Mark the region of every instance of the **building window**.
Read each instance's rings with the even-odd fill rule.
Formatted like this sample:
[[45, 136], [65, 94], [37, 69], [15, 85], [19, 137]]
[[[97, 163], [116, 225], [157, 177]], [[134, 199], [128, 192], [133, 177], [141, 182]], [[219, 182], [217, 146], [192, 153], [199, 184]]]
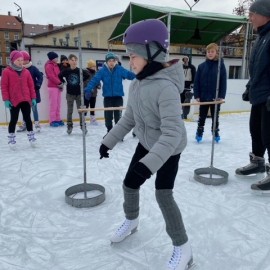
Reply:
[[6, 64], [9, 65], [10, 63], [10, 57], [6, 57]]
[[36, 27], [34, 26], [30, 27], [33, 29]]
[[7, 40], [5, 46], [6, 44], [6, 52], [9, 53], [10, 51], [10, 44]]
[[240, 79], [241, 77], [241, 66], [229, 66], [229, 79]]
[[2, 57], [0, 55], [0, 64], [1, 66], [3, 62], [2, 61]]
[[14, 34], [14, 41], [20, 40], [19, 39], [19, 34]]
[[9, 39], [9, 32], [5, 32], [4, 34], [4, 38], [7, 39]]

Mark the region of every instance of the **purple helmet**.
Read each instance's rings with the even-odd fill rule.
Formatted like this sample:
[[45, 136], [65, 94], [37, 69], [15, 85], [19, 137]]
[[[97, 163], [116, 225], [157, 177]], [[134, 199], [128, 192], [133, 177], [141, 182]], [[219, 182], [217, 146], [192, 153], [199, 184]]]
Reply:
[[129, 26], [125, 32], [124, 35], [123, 42], [125, 45], [133, 43], [145, 45], [151, 43], [151, 42], [158, 43], [163, 49], [167, 50], [169, 45], [169, 41], [168, 32], [166, 25], [161, 21], [157, 19], [149, 19], [141, 21], [140, 21]]

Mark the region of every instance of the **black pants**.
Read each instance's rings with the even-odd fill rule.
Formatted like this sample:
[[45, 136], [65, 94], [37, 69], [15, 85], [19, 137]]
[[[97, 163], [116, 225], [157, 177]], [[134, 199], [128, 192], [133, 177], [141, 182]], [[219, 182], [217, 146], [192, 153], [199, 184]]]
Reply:
[[10, 110], [11, 119], [10, 120], [8, 130], [9, 133], [14, 133], [16, 128], [16, 125], [18, 121], [18, 118], [20, 110], [21, 110], [23, 117], [24, 120], [26, 124], [26, 127], [27, 131], [31, 131], [33, 130], [31, 116], [31, 107], [29, 103], [30, 102], [20, 102], [16, 107], [12, 107]]
[[[91, 109], [95, 108], [96, 102], [96, 97], [97, 96], [93, 97], [91, 95], [90, 100], [84, 99], [84, 106], [85, 104], [86, 108], [89, 108], [89, 104]], [[95, 115], [95, 111], [91, 111], [90, 114], [90, 115], [94, 116]], [[87, 112], [84, 114], [87, 115]]]
[[251, 111], [249, 124], [251, 137], [252, 141], [252, 151], [255, 156], [261, 157], [265, 156], [264, 155], [267, 148], [268, 156], [268, 160], [270, 163], [270, 111], [267, 111], [265, 104], [266, 103], [261, 103], [263, 104], [256, 105], [251, 107]]
[[[180, 154], [176, 154], [178, 155], [171, 156], [157, 172], [156, 174], [155, 187], [157, 189], [173, 189], [175, 180], [178, 170], [178, 165], [180, 158]], [[129, 177], [129, 176], [132, 172], [131, 168], [142, 158], [149, 152], [139, 143], [132, 158], [130, 165], [124, 180], [124, 185], [127, 187], [134, 189], [138, 189], [145, 181], [142, 182], [138, 180], [139, 181], [134, 182], [134, 180], [130, 181], [132, 179], [134, 179], [134, 177]]]
[[[122, 115], [122, 111], [120, 110], [117, 110], [113, 111], [104, 111], [105, 122], [105, 126], [106, 126], [108, 132], [112, 129], [113, 125], [113, 118], [115, 124], [118, 122]], [[123, 98], [121, 97], [104, 97], [104, 106], [105, 108], [110, 107], [119, 107], [123, 106]]]
[[[215, 108], [215, 104], [210, 104], [212, 105], [201, 105], [199, 108], [199, 115], [198, 124], [198, 128], [203, 128], [205, 125], [205, 120], [206, 120], [209, 109], [210, 107], [210, 110], [212, 121], [211, 131], [213, 131], [214, 117]], [[220, 104], [217, 104], [217, 110], [216, 123], [215, 130], [218, 131], [219, 131], [219, 120]]]

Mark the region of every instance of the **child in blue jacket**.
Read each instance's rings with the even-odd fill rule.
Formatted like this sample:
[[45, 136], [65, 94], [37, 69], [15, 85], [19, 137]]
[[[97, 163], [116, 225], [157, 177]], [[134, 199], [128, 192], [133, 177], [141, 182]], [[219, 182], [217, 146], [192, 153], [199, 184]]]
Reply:
[[[125, 79], [132, 80], [136, 77], [134, 73], [124, 68], [117, 63], [117, 57], [113, 52], [108, 52], [105, 57], [105, 62], [104, 66], [100, 69], [87, 85], [85, 89], [85, 98], [89, 100], [92, 92], [100, 83], [101, 80], [103, 84], [102, 89], [102, 94], [104, 98], [104, 107], [119, 107], [123, 106], [123, 99], [124, 93], [122, 80]], [[113, 125], [113, 118], [116, 125], [121, 116], [121, 110], [116, 110], [114, 111], [104, 111], [105, 123], [106, 128], [108, 133], [112, 129]]]

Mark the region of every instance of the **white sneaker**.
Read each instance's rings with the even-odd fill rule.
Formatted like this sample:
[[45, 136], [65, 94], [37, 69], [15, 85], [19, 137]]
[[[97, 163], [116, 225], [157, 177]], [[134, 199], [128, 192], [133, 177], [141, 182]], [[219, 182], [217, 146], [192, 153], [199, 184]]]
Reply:
[[130, 220], [126, 219], [123, 224], [119, 227], [110, 239], [111, 242], [113, 243], [117, 243], [122, 241], [128, 236], [136, 232], [139, 223], [139, 219], [137, 218], [138, 219]]
[[39, 121], [35, 121], [34, 127], [35, 125], [35, 130], [36, 132], [40, 132], [41, 130], [41, 125], [40, 127]]
[[16, 147], [16, 139], [15, 141], [16, 137], [14, 133], [10, 133], [8, 136], [8, 140], [9, 138], [8, 143], [8, 144], [11, 149], [15, 149]]
[[167, 264], [168, 270], [187, 270], [191, 268], [193, 264], [193, 260], [191, 247], [189, 243], [189, 242], [186, 243], [180, 246], [174, 246], [173, 254], [172, 254], [171, 258], [168, 262]]
[[33, 131], [29, 131], [27, 135], [28, 136], [28, 140], [29, 140], [31, 146], [34, 147], [36, 143], [35, 133]]

